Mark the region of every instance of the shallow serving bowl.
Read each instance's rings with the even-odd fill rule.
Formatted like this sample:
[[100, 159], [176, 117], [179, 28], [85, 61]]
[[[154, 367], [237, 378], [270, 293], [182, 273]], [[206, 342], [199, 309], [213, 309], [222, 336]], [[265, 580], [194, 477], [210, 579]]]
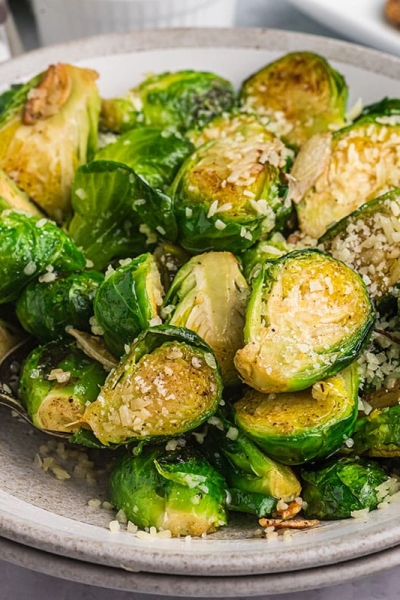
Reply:
[[[205, 539], [143, 540], [125, 532], [111, 533], [107, 526], [113, 516], [108, 510], [91, 508], [87, 501], [92, 498], [106, 499], [103, 483], [95, 485], [76, 477], [61, 483], [35, 465], [34, 458], [40, 446], [47, 438], [12, 416], [0, 406], [0, 535], [9, 540], [65, 557], [136, 572], [144, 571], [158, 574], [226, 577], [273, 574], [321, 567], [362, 557], [400, 545], [400, 503], [370, 514], [368, 520], [356, 519], [325, 524], [313, 530], [296, 533], [289, 542], [267, 540], [256, 537], [257, 519], [234, 518], [229, 528]], [[324, 55], [346, 76], [351, 90], [350, 105], [360, 97], [366, 102], [377, 101], [385, 96], [400, 97], [400, 59], [351, 44], [306, 35], [256, 29], [240, 30], [201, 29], [195, 30], [141, 31], [132, 34], [105, 36], [37, 51], [0, 66], [0, 80], [5, 84], [20, 80], [56, 61], [69, 61], [97, 69], [100, 74], [99, 85], [103, 96], [122, 93], [139, 81], [146, 73], [187, 68], [211, 70], [232, 80], [237, 86], [250, 74], [278, 56], [292, 50], [310, 50]], [[340, 568], [336, 580], [340, 581]]]

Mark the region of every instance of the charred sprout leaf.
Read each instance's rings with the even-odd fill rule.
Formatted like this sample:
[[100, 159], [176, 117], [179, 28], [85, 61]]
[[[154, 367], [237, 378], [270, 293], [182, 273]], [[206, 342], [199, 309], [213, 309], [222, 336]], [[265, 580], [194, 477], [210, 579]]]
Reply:
[[289, 253], [290, 249], [284, 237], [279, 233], [277, 233], [266, 240], [258, 243], [244, 252], [240, 257], [243, 269], [243, 273], [247, 281], [250, 283], [260, 274], [263, 264], [277, 259]]
[[243, 332], [247, 299], [249, 294], [248, 286], [241, 272], [236, 258], [230, 252], [211, 252], [194, 257], [182, 267], [176, 276], [164, 301], [164, 311], [169, 323], [176, 326], [186, 327], [198, 333], [213, 350], [220, 365], [224, 382], [227, 385], [238, 383], [238, 375], [233, 363], [233, 359], [237, 350], [243, 346]]
[[139, 333], [150, 326], [153, 320], [160, 321], [158, 317], [158, 310], [162, 303], [163, 290], [160, 281], [160, 277], [155, 260], [151, 254], [147, 253], [131, 260], [127, 260], [107, 277], [100, 287], [96, 295], [94, 303], [94, 310], [97, 323], [103, 330], [106, 345], [115, 356], [120, 356], [126, 352], [126, 346], [132, 343]]
[[0, 222], [0, 304], [16, 300], [24, 287], [32, 280], [45, 273], [54, 271], [69, 272], [82, 270], [86, 263], [84, 256], [66, 233], [56, 226], [53, 222], [16, 211], [2, 211]]
[[102, 101], [101, 125], [104, 130], [110, 130], [116, 132], [123, 132], [138, 126], [175, 127], [180, 130], [184, 131], [194, 126], [203, 126], [215, 116], [224, 111], [229, 111], [235, 103], [235, 95], [232, 85], [226, 80], [212, 73], [187, 70], [184, 71], [168, 72], [149, 77], [122, 97]]
[[167, 241], [163, 241], [157, 245], [153, 253], [155, 259], [159, 270], [162, 284], [165, 291], [168, 291], [177, 273], [181, 267], [189, 261], [190, 255], [178, 245], [172, 243]]
[[220, 415], [220, 423], [210, 424], [208, 430], [208, 436], [205, 442], [207, 449], [207, 456], [211, 462], [226, 478], [229, 488], [256, 494], [262, 494], [270, 498], [281, 499], [288, 502], [299, 496], [301, 491], [301, 486], [293, 471], [288, 467], [280, 464], [266, 455], [242, 430], [237, 428], [233, 423]]
[[304, 389], [327, 376], [335, 374], [351, 363], [358, 357], [369, 338], [374, 322], [374, 311], [361, 277], [346, 265], [314, 249], [291, 252], [278, 260], [265, 264], [261, 273], [254, 282], [246, 316], [245, 345], [235, 356], [235, 365], [245, 383], [262, 392], [269, 393], [295, 391]]
[[96, 82], [97, 72], [64, 64], [51, 65], [45, 73], [17, 91], [0, 116], [0, 168], [11, 176], [19, 187], [23, 190], [50, 216], [58, 221], [62, 221], [70, 212], [70, 201], [72, 182], [76, 169], [95, 153], [97, 142], [97, 128], [100, 104]]
[[42, 342], [46, 342], [63, 338], [67, 335], [67, 328], [72, 326], [85, 331], [90, 331], [90, 320], [93, 315], [93, 301], [99, 286], [104, 279], [103, 275], [94, 271], [85, 271], [85, 272], [62, 275], [49, 282], [36, 280], [27, 285], [17, 301], [16, 310], [20, 322], [26, 331], [33, 334]]
[[380, 197], [365, 204], [335, 225], [328, 229], [320, 241], [326, 251], [336, 258], [345, 262], [359, 272], [366, 282], [369, 293], [374, 299], [380, 299], [386, 296], [390, 290], [400, 279], [400, 227], [399, 223], [400, 207], [400, 189], [396, 189]]
[[243, 110], [256, 112], [267, 124], [269, 128], [287, 143], [298, 148], [309, 138], [315, 134], [344, 126], [348, 90], [343, 76], [330, 66], [324, 58], [310, 52], [292, 52], [267, 65], [246, 80], [243, 84], [240, 97]]
[[88, 334], [88, 333], [77, 330], [73, 328], [68, 328], [68, 334], [75, 338], [78, 349], [82, 350], [86, 356], [100, 363], [107, 372], [111, 371], [118, 363], [117, 359], [109, 352], [105, 345], [104, 338], [100, 336]]
[[193, 332], [182, 327], [162, 326], [148, 328], [131, 346], [130, 352], [109, 375], [97, 400], [87, 407], [81, 423], [88, 425], [102, 444], [109, 444], [172, 437], [196, 428], [214, 414], [221, 399], [222, 383], [218, 366], [211, 350], [200, 337]]
[[101, 149], [96, 155], [95, 160], [109, 160], [122, 163], [134, 170], [150, 187], [162, 189], [171, 184], [173, 179], [182, 163], [193, 150], [192, 144], [185, 138], [177, 132], [151, 127], [145, 127], [132, 130], [122, 135], [113, 143]]
[[341, 447], [343, 440], [350, 436], [354, 430], [358, 409], [358, 400], [357, 396], [359, 380], [357, 366], [353, 364], [339, 374], [314, 384], [311, 388], [296, 393], [264, 394], [248, 388], [242, 399], [234, 404], [235, 418], [236, 424], [268, 455], [284, 464], [294, 465], [325, 457]]
[[340, 519], [350, 517], [352, 512], [365, 509], [374, 510], [382, 500], [382, 496], [376, 488], [388, 480], [387, 473], [376, 462], [358, 458], [346, 458], [333, 460], [321, 468], [308, 471], [302, 471], [303, 489], [302, 497], [306, 503], [305, 514], [307, 518], [330, 519]]
[[101, 386], [104, 382], [106, 374], [101, 365], [85, 356], [74, 344], [63, 344], [59, 342], [50, 342], [33, 350], [23, 364], [19, 386], [19, 395], [34, 425], [40, 429], [67, 432], [77, 431], [80, 427], [80, 419], [88, 403], [93, 402], [97, 397]]
[[1, 210], [6, 209], [11, 209], [20, 210], [36, 216], [44, 216], [42, 212], [38, 208], [30, 199], [27, 194], [18, 188], [14, 182], [4, 171], [0, 170], [0, 206]]
[[173, 537], [189, 535], [198, 536], [215, 531], [219, 527], [227, 524], [227, 516], [225, 508], [226, 485], [222, 476], [209, 465], [202, 455], [191, 449], [185, 448], [167, 452], [162, 446], [144, 448], [139, 456], [125, 456], [115, 466], [110, 476], [109, 485], [110, 498], [115, 507], [123, 510], [129, 520], [142, 529], [153, 527], [170, 531]]
[[315, 162], [318, 176], [304, 193], [297, 207], [300, 230], [315, 239], [323, 235], [328, 228], [350, 214], [366, 202], [369, 202], [389, 190], [400, 186], [400, 172], [398, 164], [397, 151], [400, 135], [400, 117], [387, 117], [374, 114], [359, 119], [352, 125], [332, 134], [332, 141], [328, 158], [321, 163], [321, 158], [308, 156], [311, 148], [305, 147], [301, 149], [297, 161], [304, 154], [301, 159], [304, 163]]
[[183, 164], [170, 189], [170, 193], [174, 200], [179, 233], [178, 238], [181, 245], [191, 253], [200, 253], [209, 250], [229, 250], [235, 253], [244, 250], [271, 232], [281, 230], [285, 227], [291, 213], [291, 203], [285, 197], [287, 190], [285, 171], [293, 153], [255, 118], [246, 121], [224, 135], [205, 143]]
[[140, 254], [157, 242], [156, 232], [172, 241], [176, 239], [176, 224], [172, 209], [172, 202], [170, 198], [158, 190], [153, 190], [131, 169], [123, 164], [111, 161], [95, 161], [79, 168], [74, 181], [72, 203], [75, 213], [69, 227], [69, 233], [79, 246], [83, 247], [86, 257], [93, 262], [96, 269], [102, 269], [114, 258], [122, 258]]
[[[374, 457], [400, 457], [400, 405], [398, 404], [374, 410], [367, 416], [359, 420], [353, 437], [355, 443], [351, 450], [358, 454], [364, 454]], [[397, 396], [400, 396], [398, 389]]]

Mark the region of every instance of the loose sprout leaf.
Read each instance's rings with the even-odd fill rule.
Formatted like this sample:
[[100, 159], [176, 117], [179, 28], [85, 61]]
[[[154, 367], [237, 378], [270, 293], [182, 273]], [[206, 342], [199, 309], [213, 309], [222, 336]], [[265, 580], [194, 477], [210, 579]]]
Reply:
[[310, 389], [294, 393], [264, 394], [251, 389], [247, 390], [239, 401], [234, 404], [235, 422], [266, 454], [276, 460], [289, 465], [299, 464], [312, 460], [323, 458], [341, 447], [343, 440], [353, 434], [358, 410], [358, 386], [359, 380], [356, 366], [352, 365], [341, 373], [314, 384]]
[[347, 100], [347, 86], [343, 76], [330, 66], [324, 58], [310, 52], [293, 52], [282, 57], [264, 67], [244, 82], [240, 94], [242, 110], [253, 111], [263, 118], [271, 130], [292, 146], [299, 147], [314, 134], [327, 131], [344, 126]]
[[258, 278], [254, 281], [246, 316], [245, 339], [246, 345], [236, 353], [234, 362], [244, 382], [262, 392], [269, 393], [303, 390], [322, 378], [338, 372], [357, 358], [368, 340], [374, 323], [374, 312], [364, 284], [360, 276], [344, 264], [314, 249], [295, 251], [275, 261], [266, 263]]
[[108, 145], [97, 152], [94, 160], [110, 160], [124, 164], [132, 169], [152, 188], [164, 189], [171, 184], [176, 173], [183, 162], [192, 151], [193, 147], [189, 141], [177, 132], [153, 127], [145, 127], [132, 130], [122, 135], [113, 143]]

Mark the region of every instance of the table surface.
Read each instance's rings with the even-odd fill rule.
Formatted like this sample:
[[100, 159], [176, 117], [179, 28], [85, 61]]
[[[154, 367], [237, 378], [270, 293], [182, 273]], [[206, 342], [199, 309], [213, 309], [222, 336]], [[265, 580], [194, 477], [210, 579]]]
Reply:
[[[46, 597], [64, 600], [72, 598], [76, 600], [157, 600], [162, 596], [136, 594], [102, 589], [66, 581], [24, 569], [0, 560], [1, 600], [38, 600]], [[290, 30], [329, 36], [339, 38], [338, 34], [316, 23], [293, 8], [284, 0], [238, 0], [238, 6], [235, 25], [247, 27], [256, 26]], [[363, 578], [350, 583], [312, 591], [270, 596], [265, 596], [265, 600], [335, 600], [340, 597], [346, 600], [376, 600], [380, 599], [395, 600], [399, 597], [400, 581], [400, 569], [392, 569], [380, 574]], [[26, 0], [9, 0], [25, 49], [30, 50], [39, 46], [32, 16]]]

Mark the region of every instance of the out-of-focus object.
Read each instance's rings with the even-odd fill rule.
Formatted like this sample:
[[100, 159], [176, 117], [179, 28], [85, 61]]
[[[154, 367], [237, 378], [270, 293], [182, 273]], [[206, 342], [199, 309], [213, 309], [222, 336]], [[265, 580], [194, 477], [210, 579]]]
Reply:
[[400, 0], [386, 0], [386, 3], [384, 7], [384, 12], [387, 18], [393, 23], [400, 28]]
[[23, 53], [24, 49], [22, 43], [15, 25], [13, 17], [6, 0], [0, 0], [0, 62], [6, 61], [12, 57]]
[[104, 33], [129, 31], [133, 29], [179, 27], [228, 27], [234, 24], [236, 0], [32, 0], [35, 17], [37, 22], [40, 40], [43, 45], [47, 45]]
[[384, 10], [385, 0], [287, 0], [301, 11], [333, 30], [341, 37], [359, 41], [369, 46], [400, 55], [400, 31], [385, 18]]

